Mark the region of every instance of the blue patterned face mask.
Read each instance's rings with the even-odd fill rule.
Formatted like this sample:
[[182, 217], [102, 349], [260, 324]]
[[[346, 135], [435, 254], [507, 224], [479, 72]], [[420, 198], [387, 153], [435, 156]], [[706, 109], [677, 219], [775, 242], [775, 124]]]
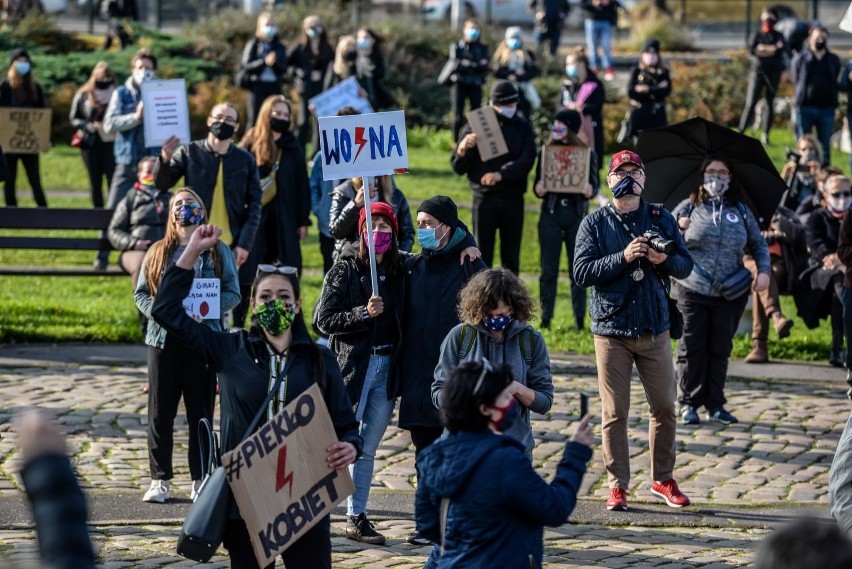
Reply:
[[513, 319], [511, 315], [494, 318], [487, 316], [485, 317], [483, 322], [487, 329], [493, 332], [499, 332], [507, 328]]
[[183, 204], [181, 208], [174, 213], [175, 218], [181, 226], [200, 225], [204, 220], [204, 210], [196, 204]]
[[509, 49], [516, 50], [521, 48], [522, 46], [522, 39], [513, 38], [508, 40], [507, 40], [506, 44]]

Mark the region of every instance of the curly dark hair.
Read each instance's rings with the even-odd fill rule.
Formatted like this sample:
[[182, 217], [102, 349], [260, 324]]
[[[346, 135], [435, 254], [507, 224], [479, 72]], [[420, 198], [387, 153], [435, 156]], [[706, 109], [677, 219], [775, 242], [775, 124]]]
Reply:
[[535, 312], [536, 304], [523, 282], [512, 272], [503, 268], [497, 268], [480, 271], [471, 278], [459, 294], [459, 305], [458, 312], [460, 320], [476, 326], [496, 308], [497, 304], [502, 301], [510, 306], [514, 319], [523, 322], [529, 322]]
[[[500, 394], [513, 380], [509, 369], [500, 365], [492, 366], [483, 360], [465, 362], [452, 369], [443, 387], [441, 413], [442, 424], [453, 434], [462, 431], [477, 432], [485, 430], [488, 426], [488, 417], [480, 412], [480, 405], [492, 406]], [[487, 365], [490, 371], [486, 371], [482, 385], [477, 391], [476, 384]]]

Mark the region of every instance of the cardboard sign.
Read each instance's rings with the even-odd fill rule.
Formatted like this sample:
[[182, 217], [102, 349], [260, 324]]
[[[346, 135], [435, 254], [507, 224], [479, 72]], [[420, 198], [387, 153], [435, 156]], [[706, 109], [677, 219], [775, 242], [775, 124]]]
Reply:
[[316, 96], [312, 98], [307, 102], [314, 107], [314, 115], [318, 117], [336, 116], [337, 112], [342, 108], [348, 106], [352, 107], [363, 114], [369, 114], [374, 112], [367, 98], [361, 95], [362, 88], [355, 77], [351, 77]]
[[545, 191], [559, 193], [583, 193], [589, 180], [590, 156], [590, 149], [577, 140], [577, 144], [554, 144], [543, 147], [541, 161], [541, 181]]
[[477, 147], [480, 157], [483, 162], [508, 154], [509, 151], [504, 138], [497, 119], [496, 112], [492, 107], [487, 106], [467, 112], [466, 117], [473, 131], [477, 137]]
[[319, 134], [324, 181], [361, 176], [376, 176], [393, 174], [399, 170], [407, 170], [408, 164], [407, 143], [404, 110], [388, 112], [336, 117], [318, 117]]
[[141, 94], [143, 105], [143, 124], [145, 143], [146, 147], [160, 147], [170, 136], [177, 136], [182, 144], [190, 142], [190, 128], [185, 79], [174, 79], [172, 80], [155, 80], [143, 81], [141, 85]]
[[217, 320], [221, 317], [220, 310], [220, 279], [216, 278], [195, 278], [192, 283], [191, 290], [187, 296], [183, 301], [183, 306], [189, 316]]
[[844, 16], [841, 20], [839, 24], [840, 29], [849, 33], [852, 33], [852, 2], [847, 9]]
[[50, 151], [50, 130], [52, 111], [48, 108], [21, 108], [5, 107], [0, 109], [0, 145], [5, 153], [32, 154]]
[[354, 485], [347, 469], [331, 470], [326, 461], [328, 447], [338, 440], [319, 387], [315, 383], [232, 451], [223, 455], [222, 464], [248, 530], [257, 560], [261, 567], [265, 567], [335, 508], [341, 501], [354, 492]]

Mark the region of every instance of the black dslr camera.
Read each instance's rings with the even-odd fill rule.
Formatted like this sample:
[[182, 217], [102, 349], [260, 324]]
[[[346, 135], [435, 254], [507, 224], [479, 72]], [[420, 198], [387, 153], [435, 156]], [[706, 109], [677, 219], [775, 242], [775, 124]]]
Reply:
[[664, 237], [657, 232], [648, 229], [643, 235], [648, 241], [649, 246], [657, 252], [666, 254], [667, 255], [671, 255], [675, 253], [676, 249], [676, 243], [672, 240], [665, 239]]
[[797, 164], [801, 161], [801, 155], [793, 151], [790, 147], [785, 147], [786, 161], [789, 162], [793, 162]]

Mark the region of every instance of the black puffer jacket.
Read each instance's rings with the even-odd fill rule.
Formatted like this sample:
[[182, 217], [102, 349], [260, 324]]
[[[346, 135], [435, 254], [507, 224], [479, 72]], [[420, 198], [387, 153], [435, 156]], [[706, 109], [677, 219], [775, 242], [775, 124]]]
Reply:
[[125, 197], [117, 204], [108, 229], [108, 238], [113, 247], [120, 251], [126, 251], [134, 248], [138, 240], [147, 240], [153, 243], [160, 240], [164, 237], [166, 229], [166, 223], [169, 216], [168, 204], [172, 196], [172, 192], [155, 190], [151, 192], [138, 185], [128, 191]]
[[[358, 252], [358, 221], [361, 207], [356, 206], [354, 199], [357, 193], [351, 180], [347, 181], [336, 187], [333, 192], [330, 212], [329, 231], [336, 240], [334, 255], [334, 261], [356, 257]], [[408, 202], [403, 193], [393, 184], [392, 200], [399, 226], [398, 244], [401, 251], [410, 252], [413, 246], [415, 232]], [[379, 196], [378, 201], [385, 201]]]
[[328, 42], [323, 33], [323, 38], [319, 41], [317, 54], [312, 50], [309, 40], [305, 39], [292, 46], [288, 54], [288, 64], [294, 87], [300, 95], [305, 95], [309, 98], [322, 92], [325, 81], [335, 57], [334, 49]]
[[[245, 150], [232, 145], [222, 159], [223, 163], [225, 199], [233, 242], [225, 244], [232, 247], [237, 246], [250, 251], [253, 245], [260, 221], [262, 192], [260, 187], [259, 176], [255, 158]], [[160, 155], [155, 164], [155, 183], [158, 188], [171, 188], [183, 176], [185, 185], [191, 187], [202, 199], [205, 209], [210, 213], [215, 189], [220, 167], [220, 157], [208, 144], [206, 138], [180, 146], [166, 165]]]
[[[354, 405], [358, 404], [364, 383], [375, 335], [375, 319], [363, 318], [363, 311], [371, 295], [371, 284], [370, 269], [355, 259], [344, 259], [334, 264], [325, 277], [316, 317], [317, 325], [321, 332], [329, 336], [329, 346], [336, 355], [350, 399]], [[400, 347], [403, 343], [403, 320], [405, 285], [404, 273], [401, 266], [396, 275], [389, 277], [393, 304], [395, 311], [396, 333], [397, 340], [394, 344], [388, 382], [388, 399], [397, 391], [395, 372], [400, 353]], [[378, 268], [380, 276], [384, 271], [381, 263]]]

